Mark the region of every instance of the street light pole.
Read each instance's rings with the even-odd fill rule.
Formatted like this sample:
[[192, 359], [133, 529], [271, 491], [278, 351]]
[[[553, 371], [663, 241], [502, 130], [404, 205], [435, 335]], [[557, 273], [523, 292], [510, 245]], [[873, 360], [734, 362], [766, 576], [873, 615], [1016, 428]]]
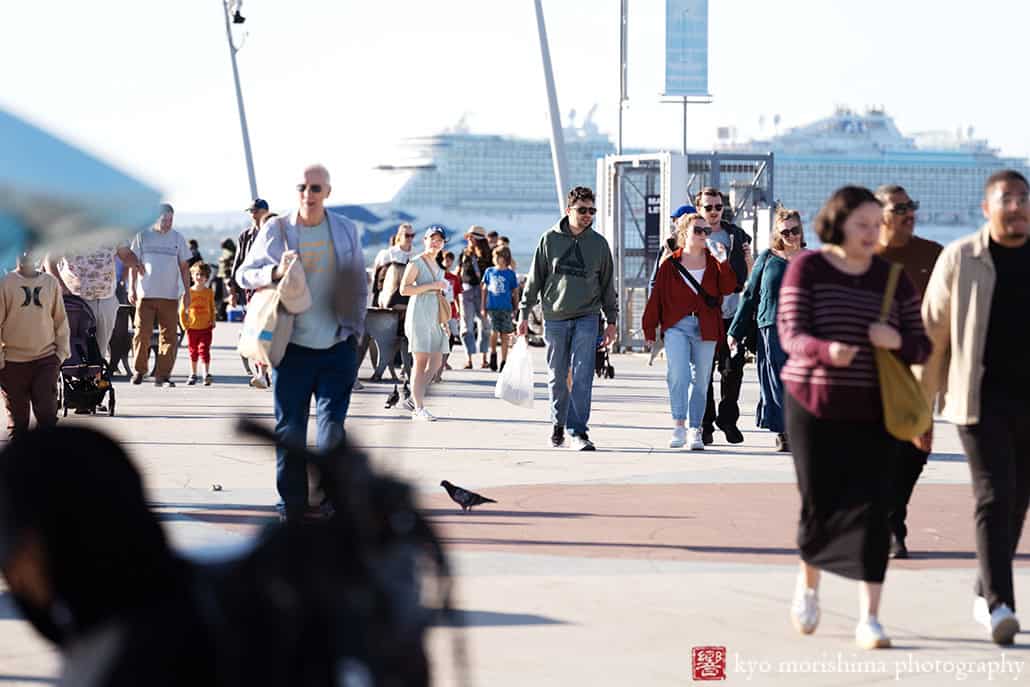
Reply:
[[243, 142], [245, 158], [249, 180], [251, 199], [259, 198], [258, 194], [249, 135], [236, 58], [238, 49], [233, 40], [230, 19], [230, 0], [222, 0], [225, 25], [230, 54], [231, 63]]
[[557, 100], [541, 0], [534, 0], [539, 38], [548, 102], [551, 130], [551, 139], [552, 159], [556, 184], [559, 212], [564, 212], [566, 201], [565, 195], [568, 191], [567, 180], [567, 160]]

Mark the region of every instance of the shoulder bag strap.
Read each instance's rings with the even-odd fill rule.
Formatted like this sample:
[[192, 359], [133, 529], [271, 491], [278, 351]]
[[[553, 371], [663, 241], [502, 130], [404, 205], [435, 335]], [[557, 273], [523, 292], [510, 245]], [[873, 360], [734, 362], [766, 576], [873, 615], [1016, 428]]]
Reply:
[[887, 322], [893, 301], [898, 281], [903, 268], [901, 264], [897, 263], [892, 263], [890, 269], [882, 303], [880, 317], [880, 322], [885, 323]]
[[683, 276], [687, 279], [697, 292], [704, 299], [708, 299], [712, 298], [702, 287], [698, 281], [694, 277], [687, 269], [683, 267], [679, 260], [670, 257], [669, 259]]

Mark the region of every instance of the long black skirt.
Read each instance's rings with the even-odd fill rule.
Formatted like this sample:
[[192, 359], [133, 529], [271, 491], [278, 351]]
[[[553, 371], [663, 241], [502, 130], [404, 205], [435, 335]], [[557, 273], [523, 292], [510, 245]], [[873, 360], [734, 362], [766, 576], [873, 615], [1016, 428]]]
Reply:
[[889, 435], [881, 422], [861, 422], [821, 419], [811, 414], [788, 391], [785, 395], [786, 424], [801, 498], [801, 509], [797, 538], [802, 560], [815, 567], [847, 578], [871, 582], [883, 582], [887, 568], [889, 547], [888, 504], [888, 462], [892, 453]]

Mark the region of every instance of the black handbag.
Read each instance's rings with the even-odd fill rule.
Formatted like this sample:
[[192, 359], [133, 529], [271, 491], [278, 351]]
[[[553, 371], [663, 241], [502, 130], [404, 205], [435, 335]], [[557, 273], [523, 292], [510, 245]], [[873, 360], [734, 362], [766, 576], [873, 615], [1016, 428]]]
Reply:
[[689, 271], [684, 268], [682, 264], [678, 260], [669, 258], [678, 270], [689, 282], [701, 297], [707, 307], [712, 308], [716, 308], [721, 306], [722, 301], [721, 297], [714, 297], [707, 293]]

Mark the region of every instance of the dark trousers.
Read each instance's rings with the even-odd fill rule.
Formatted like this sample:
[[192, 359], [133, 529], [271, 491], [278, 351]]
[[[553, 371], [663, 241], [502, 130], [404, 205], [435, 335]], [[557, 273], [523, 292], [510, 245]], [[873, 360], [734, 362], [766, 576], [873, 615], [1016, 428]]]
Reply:
[[[713, 373], [709, 379], [706, 407], [703, 423], [704, 430], [711, 431], [716, 423], [724, 427], [736, 426], [740, 413], [738, 403], [743, 379], [744, 357], [743, 345], [738, 347], [736, 356], [731, 356], [724, 337], [717, 344]], [[720, 399], [717, 411], [714, 397], [714, 371], [717, 367], [720, 374]], [[733, 319], [724, 319], [724, 331], [728, 331]]]
[[1030, 494], [1030, 402], [1005, 400], [985, 396], [981, 404], [980, 423], [959, 427], [959, 435], [968, 459], [976, 502], [975, 513], [976, 544], [979, 574], [975, 589], [977, 594], [985, 597], [991, 610], [1003, 603], [1015, 611], [1015, 601], [1012, 564], [1024, 524]]
[[7, 361], [0, 371], [0, 387], [8, 415], [8, 436], [12, 439], [27, 430], [30, 422], [30, 409], [35, 416], [39, 427], [54, 426], [57, 422], [58, 406], [57, 402], [56, 385], [58, 378], [59, 362], [55, 354], [41, 359], [27, 362], [17, 362]]
[[893, 452], [889, 464], [890, 497], [888, 515], [891, 533], [894, 539], [903, 542], [908, 534], [905, 522], [907, 517], [907, 507], [916, 484], [927, 461], [928, 455], [910, 442], [892, 439]]
[[[289, 344], [279, 366], [272, 372], [274, 405], [276, 420], [276, 432], [286, 445], [305, 446], [312, 396], [315, 400], [317, 420], [316, 442], [320, 458], [345, 439], [344, 424], [357, 371], [356, 344], [352, 337], [328, 349], [315, 349]], [[276, 453], [276, 483], [281, 498], [280, 509], [289, 518], [302, 517], [308, 506], [308, 475], [306, 462], [293, 453], [278, 446]]]

